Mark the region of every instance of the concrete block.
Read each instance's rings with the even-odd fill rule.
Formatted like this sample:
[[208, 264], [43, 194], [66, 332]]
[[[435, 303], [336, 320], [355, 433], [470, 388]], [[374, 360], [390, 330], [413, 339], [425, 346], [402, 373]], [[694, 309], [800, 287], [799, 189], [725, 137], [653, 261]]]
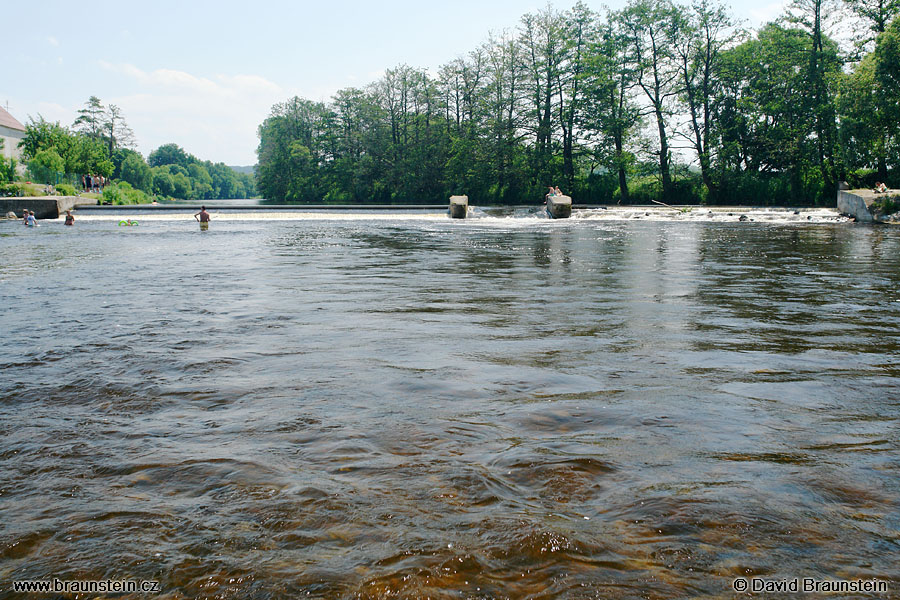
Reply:
[[460, 196], [450, 196], [449, 214], [450, 218], [459, 219], [463, 219], [467, 217], [468, 201], [468, 197], [464, 195]]
[[547, 202], [546, 209], [549, 217], [553, 219], [562, 219], [571, 217], [572, 205], [572, 201], [571, 197], [563, 195], [564, 196], [551, 196], [547, 198]]

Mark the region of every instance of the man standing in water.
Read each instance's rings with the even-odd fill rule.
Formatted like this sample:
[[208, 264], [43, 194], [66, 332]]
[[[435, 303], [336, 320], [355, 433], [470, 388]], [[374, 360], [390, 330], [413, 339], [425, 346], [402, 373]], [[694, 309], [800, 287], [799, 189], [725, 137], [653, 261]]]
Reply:
[[200, 223], [200, 230], [204, 231], [208, 230], [210, 218], [210, 214], [206, 211], [205, 206], [201, 206], [201, 211], [194, 215], [195, 219]]

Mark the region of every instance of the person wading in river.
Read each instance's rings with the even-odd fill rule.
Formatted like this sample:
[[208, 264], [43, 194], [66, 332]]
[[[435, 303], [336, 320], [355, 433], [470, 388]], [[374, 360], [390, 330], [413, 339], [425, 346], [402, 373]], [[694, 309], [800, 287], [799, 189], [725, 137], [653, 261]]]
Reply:
[[209, 213], [206, 211], [205, 206], [201, 206], [201, 211], [194, 215], [195, 219], [200, 223], [201, 230], [207, 230], [209, 225], [210, 217]]

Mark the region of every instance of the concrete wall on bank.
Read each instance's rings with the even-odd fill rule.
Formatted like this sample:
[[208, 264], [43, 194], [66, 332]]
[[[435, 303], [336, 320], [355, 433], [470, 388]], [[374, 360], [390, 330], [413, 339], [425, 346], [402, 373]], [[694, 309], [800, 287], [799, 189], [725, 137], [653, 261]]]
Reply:
[[0, 215], [5, 215], [9, 212], [14, 212], [17, 217], [21, 218], [25, 209], [33, 211], [37, 219], [55, 219], [77, 205], [86, 204], [96, 204], [97, 201], [74, 196], [61, 196], [57, 197], [18, 197], [0, 198]]
[[858, 222], [873, 222], [875, 219], [869, 209], [870, 202], [861, 195], [854, 193], [858, 190], [849, 191], [845, 190], [838, 191], [837, 208], [840, 213], [856, 218]]

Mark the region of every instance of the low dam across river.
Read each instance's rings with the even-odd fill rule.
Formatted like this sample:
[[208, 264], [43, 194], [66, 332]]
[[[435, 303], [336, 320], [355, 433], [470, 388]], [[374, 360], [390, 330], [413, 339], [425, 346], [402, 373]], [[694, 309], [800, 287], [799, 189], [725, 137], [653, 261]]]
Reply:
[[32, 211], [37, 219], [56, 219], [76, 206], [87, 205], [97, 205], [97, 200], [75, 196], [49, 196], [47, 197], [18, 197], [0, 198], [0, 215], [5, 215], [10, 212], [15, 213], [16, 217], [22, 217], [25, 209]]

